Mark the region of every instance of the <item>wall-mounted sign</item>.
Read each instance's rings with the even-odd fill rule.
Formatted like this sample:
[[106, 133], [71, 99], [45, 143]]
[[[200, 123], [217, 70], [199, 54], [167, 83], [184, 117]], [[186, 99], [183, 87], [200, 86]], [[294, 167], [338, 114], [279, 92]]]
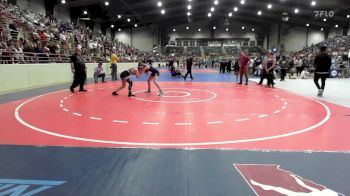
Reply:
[[327, 17], [325, 18], [330, 17], [328, 18], [334, 17], [335, 13], [334, 11], [314, 11], [315, 15], [315, 17], [323, 17], [321, 18]]

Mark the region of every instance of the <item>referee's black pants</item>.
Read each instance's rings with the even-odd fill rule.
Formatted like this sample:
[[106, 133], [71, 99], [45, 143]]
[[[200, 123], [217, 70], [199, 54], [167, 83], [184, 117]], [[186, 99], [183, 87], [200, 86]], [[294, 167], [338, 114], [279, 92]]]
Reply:
[[189, 73], [192, 80], [193, 78], [192, 73], [192, 69], [187, 69], [187, 72], [184, 78], [185, 80], [187, 77]]
[[86, 75], [84, 74], [75, 74], [74, 77], [74, 79], [71, 87], [72, 89], [77, 87], [78, 85], [80, 86], [79, 90], [82, 91], [80, 90], [84, 90], [84, 86], [86, 78]]

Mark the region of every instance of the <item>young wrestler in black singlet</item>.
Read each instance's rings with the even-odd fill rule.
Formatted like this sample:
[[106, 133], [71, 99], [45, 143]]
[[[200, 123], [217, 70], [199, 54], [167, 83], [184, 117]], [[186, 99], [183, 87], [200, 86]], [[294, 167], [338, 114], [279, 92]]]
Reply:
[[116, 96], [120, 90], [124, 89], [126, 85], [126, 81], [128, 84], [128, 88], [129, 92], [128, 96], [130, 97], [134, 97], [136, 95], [132, 94], [132, 89], [133, 83], [131, 79], [129, 78], [133, 75], [135, 75], [138, 79], [144, 72], [144, 67], [142, 66], [138, 66], [138, 68], [131, 68], [122, 72], [120, 75], [121, 80], [122, 84], [117, 90], [112, 93], [112, 95]]

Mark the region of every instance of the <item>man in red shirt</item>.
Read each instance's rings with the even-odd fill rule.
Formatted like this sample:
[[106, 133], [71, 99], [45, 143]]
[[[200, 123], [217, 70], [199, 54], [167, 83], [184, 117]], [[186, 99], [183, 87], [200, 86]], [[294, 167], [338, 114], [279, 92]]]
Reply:
[[242, 51], [240, 55], [240, 71], [239, 69], [240, 76], [240, 83], [238, 84], [242, 85], [243, 75], [245, 76], [246, 81], [245, 85], [248, 85], [248, 67], [250, 60], [250, 58], [245, 51]]

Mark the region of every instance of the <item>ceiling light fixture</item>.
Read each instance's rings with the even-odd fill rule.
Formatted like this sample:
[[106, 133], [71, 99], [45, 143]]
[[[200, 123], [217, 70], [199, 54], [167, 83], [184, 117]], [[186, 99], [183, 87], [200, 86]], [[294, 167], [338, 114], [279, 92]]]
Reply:
[[210, 13], [208, 13], [208, 17], [211, 17], [213, 15]]
[[253, 27], [252, 31], [254, 32], [255, 30]]
[[321, 28], [321, 31], [324, 31], [324, 28]]
[[82, 13], [85, 15], [89, 14], [88, 13], [86, 10]]
[[213, 28], [215, 31], [216, 27], [216, 26], [214, 26]]
[[186, 30], [189, 30], [189, 27], [186, 27]]
[[232, 12], [231, 12], [227, 15], [230, 17], [232, 17]]
[[298, 14], [299, 13], [299, 9], [297, 7], [294, 11], [295, 14]]
[[230, 29], [226, 28], [226, 32], [227, 31]]
[[162, 6], [162, 2], [159, 1], [157, 4], [158, 7], [161, 7]]
[[188, 10], [191, 10], [192, 8], [191, 4], [190, 6], [189, 4], [187, 7]]
[[161, 11], [161, 14], [165, 14], [165, 10], [163, 8]]
[[258, 13], [258, 15], [262, 15], [262, 11], [258, 11], [257, 15]]
[[234, 10], [236, 13], [238, 11], [238, 7], [234, 7], [233, 11]]
[[130, 22], [132, 20], [129, 18], [128, 17], [127, 22]]
[[211, 12], [214, 12], [215, 10], [214, 6], [213, 8], [212, 6], [210, 9]]
[[218, 2], [220, 1], [216, 0], [214, 1], [214, 5], [218, 5], [220, 3]]
[[339, 27], [337, 23], [335, 26], [335, 28], [338, 28]]
[[64, 0], [62, 0], [61, 3], [64, 4], [67, 2]]
[[109, 6], [109, 2], [107, 1], [105, 1], [105, 6]]
[[114, 25], [112, 23], [111, 28], [114, 28]]
[[119, 27], [118, 31], [120, 32], [121, 30]]
[[176, 29], [173, 29], [173, 32], [176, 32]]
[[268, 4], [267, 7], [268, 9], [272, 9], [272, 4]]
[[305, 25], [308, 27], [311, 25], [307, 24]]
[[245, 0], [241, 0], [240, 3], [242, 5], [246, 4], [245, 3]]
[[316, 1], [311, 1], [311, 6], [316, 6]]
[[133, 26], [136, 28], [139, 26], [136, 24]]
[[187, 16], [191, 16], [191, 12], [187, 12]]
[[200, 32], [201, 30], [199, 27], [198, 31]]
[[246, 27], [242, 26], [242, 30], [246, 29], [244, 28]]
[[328, 20], [325, 18], [322, 20], [325, 22]]
[[121, 17], [121, 15], [116, 16], [120, 19]]

